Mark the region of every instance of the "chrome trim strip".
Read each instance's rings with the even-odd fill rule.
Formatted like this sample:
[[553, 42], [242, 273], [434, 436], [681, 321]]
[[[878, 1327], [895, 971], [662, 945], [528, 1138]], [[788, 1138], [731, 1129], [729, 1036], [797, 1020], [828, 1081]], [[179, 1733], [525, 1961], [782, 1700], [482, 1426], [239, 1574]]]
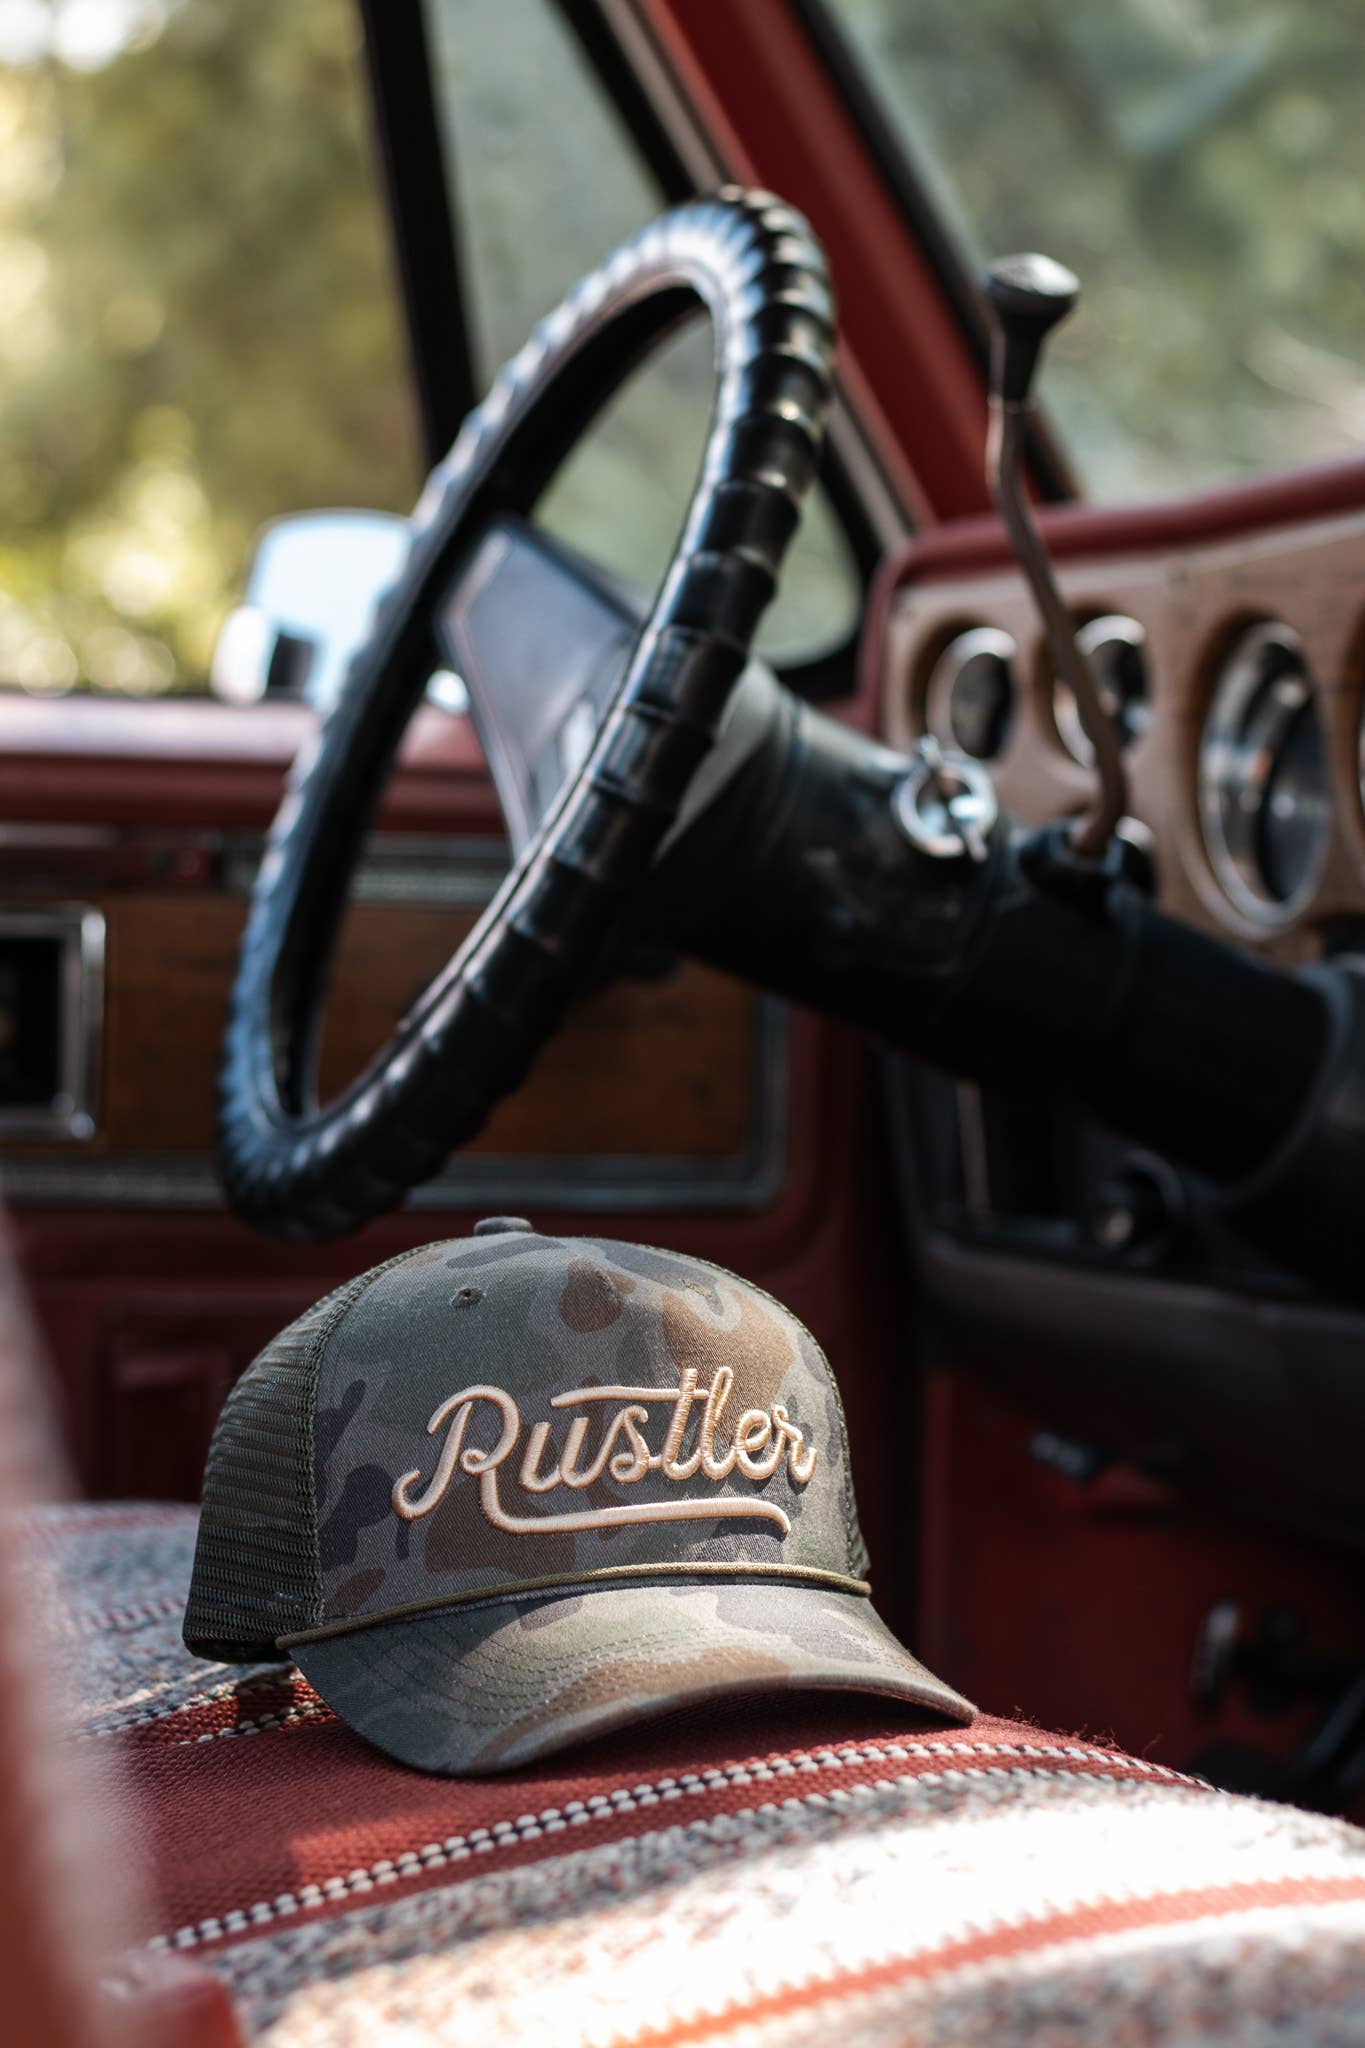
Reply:
[[[247, 895], [265, 847], [265, 834], [249, 831], [174, 831], [157, 827], [122, 830], [60, 824], [47, 826], [0, 825], [0, 887], [15, 908], [49, 909], [51, 892], [123, 893], [131, 889]], [[490, 900], [507, 871], [507, 843], [495, 836], [386, 833], [371, 835], [352, 883], [352, 900], [479, 907]], [[187, 855], [196, 857], [188, 874], [176, 867]]]
[[[352, 880], [350, 902], [484, 908], [505, 878], [508, 866], [507, 846], [500, 839], [403, 834], [373, 834]], [[229, 834], [222, 840], [217, 886], [231, 894], [248, 895], [266, 843], [262, 834]]]

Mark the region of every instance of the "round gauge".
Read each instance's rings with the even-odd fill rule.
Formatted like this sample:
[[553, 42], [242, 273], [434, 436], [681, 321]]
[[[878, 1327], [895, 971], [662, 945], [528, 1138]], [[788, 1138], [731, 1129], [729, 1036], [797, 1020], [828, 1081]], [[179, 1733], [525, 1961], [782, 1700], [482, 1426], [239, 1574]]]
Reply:
[[926, 725], [937, 738], [982, 762], [996, 758], [1005, 748], [1013, 718], [1017, 650], [1012, 637], [996, 628], [980, 627], [961, 632], [946, 647], [931, 671], [926, 700]]
[[1224, 888], [1242, 910], [1265, 921], [1292, 913], [1313, 889], [1325, 854], [1331, 822], [1324, 737], [1316, 697], [1296, 633], [1281, 624], [1265, 621], [1246, 630], [1231, 649], [1217, 682], [1202, 743], [1199, 767], [1199, 804], [1209, 856]]
[[[1077, 645], [1090, 664], [1101, 703], [1117, 729], [1121, 745], [1127, 747], [1147, 731], [1150, 721], [1144, 630], [1138, 621], [1122, 615], [1108, 615], [1089, 620], [1077, 633]], [[1072, 758], [1086, 767], [1092, 764], [1093, 750], [1082, 726], [1074, 695], [1068, 686], [1058, 680], [1054, 693], [1054, 714], [1059, 735]]]

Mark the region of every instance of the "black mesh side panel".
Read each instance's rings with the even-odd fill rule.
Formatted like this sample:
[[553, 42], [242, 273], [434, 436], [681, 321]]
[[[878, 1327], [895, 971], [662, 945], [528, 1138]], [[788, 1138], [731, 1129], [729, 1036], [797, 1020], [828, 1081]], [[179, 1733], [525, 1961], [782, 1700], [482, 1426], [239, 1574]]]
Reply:
[[317, 1625], [323, 1619], [313, 1468], [314, 1410], [324, 1348], [335, 1327], [382, 1267], [361, 1275], [316, 1304], [265, 1347], [229, 1393], [214, 1432], [206, 1469], [196, 1552], [183, 1632], [186, 1645], [196, 1655], [231, 1662], [267, 1661], [277, 1656], [276, 1638]]

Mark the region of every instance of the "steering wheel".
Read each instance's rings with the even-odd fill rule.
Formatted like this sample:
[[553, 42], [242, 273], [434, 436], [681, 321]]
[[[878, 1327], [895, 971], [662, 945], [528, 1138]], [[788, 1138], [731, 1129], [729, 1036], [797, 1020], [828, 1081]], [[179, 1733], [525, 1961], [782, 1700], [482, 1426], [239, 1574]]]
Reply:
[[[312, 1240], [342, 1234], [392, 1207], [478, 1130], [589, 981], [605, 943], [643, 881], [717, 732], [816, 470], [834, 340], [833, 304], [823, 256], [805, 219], [770, 194], [729, 190], [668, 212], [624, 244], [567, 296], [499, 375], [428, 482], [415, 512], [410, 552], [314, 741], [296, 760], [256, 878], [226, 1026], [219, 1090], [219, 1171], [230, 1202], [245, 1220], [271, 1235]], [[501, 513], [529, 510], [575, 441], [633, 367], [701, 304], [715, 335], [716, 396], [703, 464], [671, 562], [580, 767], [564, 783], [475, 928], [406, 1014], [388, 1044], [344, 1093], [320, 1106], [313, 1087], [321, 1007], [350, 877], [402, 735], [433, 669], [434, 615], [471, 549]]]

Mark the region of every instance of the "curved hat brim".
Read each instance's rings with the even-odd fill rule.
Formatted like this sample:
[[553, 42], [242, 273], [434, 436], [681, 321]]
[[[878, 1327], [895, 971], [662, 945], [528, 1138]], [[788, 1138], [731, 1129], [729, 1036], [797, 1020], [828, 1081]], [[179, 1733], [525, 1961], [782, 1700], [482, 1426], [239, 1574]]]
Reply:
[[351, 1728], [397, 1760], [437, 1775], [481, 1775], [513, 1770], [575, 1743], [696, 1703], [768, 1692], [840, 1691], [884, 1696], [957, 1724], [972, 1720], [976, 1709], [936, 1678], [897, 1642], [865, 1597], [817, 1587], [739, 1579], [722, 1582], [627, 1583], [476, 1606], [450, 1607], [295, 1643], [290, 1652], [317, 1692]]

